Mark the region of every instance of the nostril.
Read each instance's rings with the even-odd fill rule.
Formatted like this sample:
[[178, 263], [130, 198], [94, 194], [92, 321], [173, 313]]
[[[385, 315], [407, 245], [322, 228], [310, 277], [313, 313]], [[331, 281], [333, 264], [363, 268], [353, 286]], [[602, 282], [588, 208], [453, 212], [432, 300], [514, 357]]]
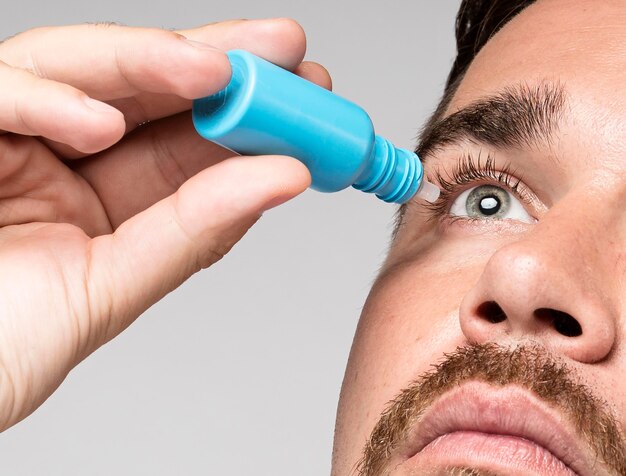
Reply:
[[582, 335], [582, 329], [580, 324], [574, 317], [567, 313], [553, 309], [543, 308], [539, 308], [534, 313], [537, 318], [542, 320], [551, 321], [555, 329], [561, 334], [568, 337], [576, 337]]
[[507, 317], [502, 308], [494, 301], [489, 301], [481, 304], [477, 309], [477, 314], [491, 323], [499, 323], [504, 321]]

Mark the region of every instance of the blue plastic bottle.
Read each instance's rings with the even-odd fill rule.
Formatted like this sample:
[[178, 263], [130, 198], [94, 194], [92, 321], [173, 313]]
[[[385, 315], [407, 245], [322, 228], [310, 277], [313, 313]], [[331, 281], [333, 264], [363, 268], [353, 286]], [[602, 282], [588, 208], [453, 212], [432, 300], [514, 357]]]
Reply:
[[325, 192], [339, 191], [349, 186], [374, 194], [386, 202], [404, 203], [416, 195], [430, 201], [437, 200], [439, 189], [423, 179], [423, 168], [417, 155], [407, 150], [394, 147], [388, 140], [376, 135], [370, 118], [362, 108], [333, 93], [246, 51], [234, 50], [228, 53], [232, 68], [232, 77], [226, 88], [212, 96], [195, 100], [193, 104], [193, 120], [198, 133], [205, 138], [241, 154], [250, 155], [278, 154], [295, 157], [306, 165], [312, 175], [312, 188]]

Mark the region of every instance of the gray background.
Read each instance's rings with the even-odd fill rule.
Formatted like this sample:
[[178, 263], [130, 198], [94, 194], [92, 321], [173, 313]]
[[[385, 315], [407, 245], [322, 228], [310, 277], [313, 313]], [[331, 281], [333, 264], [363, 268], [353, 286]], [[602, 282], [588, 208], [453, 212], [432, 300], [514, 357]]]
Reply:
[[[0, 473], [7, 475], [153, 475], [190, 474], [320, 475], [329, 473], [335, 412], [341, 381], [355, 326], [370, 285], [385, 254], [395, 208], [354, 190], [328, 195], [310, 191], [289, 204], [269, 212], [221, 263], [195, 277], [144, 314], [134, 325], [75, 369], [56, 393], [33, 416], [0, 435]], [[372, 116], [378, 132], [402, 147], [413, 147], [418, 129], [435, 106], [454, 55], [453, 25], [459, 0], [405, 0], [401, 1], [321, 0], [138, 1], [22, 0], [4, 9], [0, 21], [0, 38], [35, 26], [69, 24], [90, 21], [117, 21], [128, 25], [179, 28], [231, 18], [294, 17], [308, 31], [308, 58], [323, 63], [333, 75], [335, 91], [363, 106]]]

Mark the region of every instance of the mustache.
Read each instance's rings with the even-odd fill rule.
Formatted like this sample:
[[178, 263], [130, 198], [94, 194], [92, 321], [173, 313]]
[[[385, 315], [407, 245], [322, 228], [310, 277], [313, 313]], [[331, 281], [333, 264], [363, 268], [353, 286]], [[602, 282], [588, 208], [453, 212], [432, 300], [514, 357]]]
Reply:
[[605, 401], [595, 396], [590, 388], [576, 381], [572, 370], [551, 356], [545, 348], [534, 344], [521, 345], [512, 350], [492, 343], [482, 344], [471, 344], [458, 348], [450, 354], [444, 354], [444, 360], [413, 382], [388, 404], [374, 428], [364, 448], [362, 458], [355, 468], [358, 476], [380, 476], [394, 452], [406, 438], [430, 404], [449, 390], [471, 380], [479, 380], [495, 386], [517, 385], [531, 392], [570, 419], [578, 435], [607, 467], [619, 474], [626, 474], [626, 445], [618, 424]]

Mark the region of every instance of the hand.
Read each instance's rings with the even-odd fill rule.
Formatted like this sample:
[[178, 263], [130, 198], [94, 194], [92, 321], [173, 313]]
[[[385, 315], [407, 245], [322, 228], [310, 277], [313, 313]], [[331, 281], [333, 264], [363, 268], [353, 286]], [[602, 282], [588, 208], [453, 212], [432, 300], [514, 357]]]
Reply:
[[145, 310], [200, 269], [217, 262], [266, 210], [301, 193], [311, 181], [303, 164], [289, 157], [239, 157], [197, 136], [190, 116], [191, 99], [214, 93], [228, 84], [231, 69], [224, 50], [243, 48], [329, 88], [331, 78], [319, 64], [301, 63], [305, 49], [304, 32], [291, 20], [223, 22], [181, 32], [102, 25], [89, 25], [34, 29], [18, 35], [0, 44], [0, 201], [0, 430], [6, 429], [34, 411], [57, 388], [72, 368], [97, 348], [119, 334]]

